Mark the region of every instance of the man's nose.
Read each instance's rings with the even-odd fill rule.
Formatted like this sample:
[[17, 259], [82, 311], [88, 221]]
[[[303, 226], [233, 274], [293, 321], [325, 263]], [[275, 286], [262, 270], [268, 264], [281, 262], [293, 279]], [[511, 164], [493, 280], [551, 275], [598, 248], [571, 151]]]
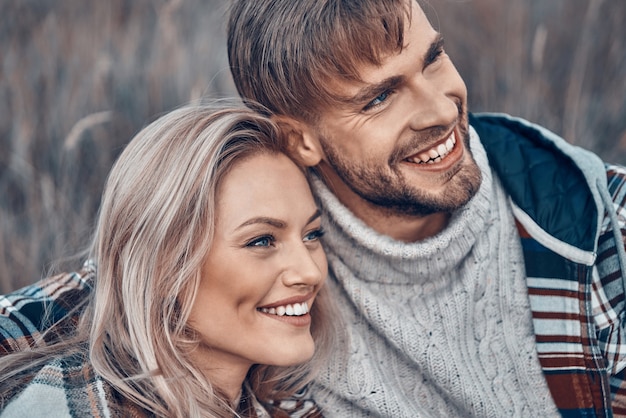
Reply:
[[438, 126], [449, 126], [457, 120], [459, 115], [459, 105], [465, 101], [466, 92], [464, 83], [453, 67], [442, 73], [430, 77], [420, 73], [416, 74], [409, 83], [410, 95], [409, 107], [412, 111], [410, 123], [411, 129], [418, 131]]

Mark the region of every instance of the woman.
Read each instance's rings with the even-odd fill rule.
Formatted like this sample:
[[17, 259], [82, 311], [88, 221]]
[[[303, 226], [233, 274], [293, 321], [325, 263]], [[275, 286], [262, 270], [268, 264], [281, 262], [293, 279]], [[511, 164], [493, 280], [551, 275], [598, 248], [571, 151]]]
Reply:
[[4, 412], [0, 416], [11, 416], [23, 410], [53, 412], [60, 416], [110, 415], [196, 417], [277, 416], [281, 407], [271, 400], [289, 397], [305, 385], [327, 351], [334, 332], [323, 284], [328, 270], [319, 238], [322, 234], [319, 214], [302, 171], [282, 153], [283, 145], [279, 131], [270, 120], [250, 110], [238, 107], [195, 106], [179, 109], [158, 119], [136, 135], [114, 165], [106, 185], [90, 256], [97, 266], [97, 273], [91, 271], [94, 288], [74, 334], [68, 337], [61, 324], [53, 327], [45, 341], [54, 340], [50, 335], [66, 335], [50, 344], [38, 341], [35, 348], [0, 357], [0, 383]]

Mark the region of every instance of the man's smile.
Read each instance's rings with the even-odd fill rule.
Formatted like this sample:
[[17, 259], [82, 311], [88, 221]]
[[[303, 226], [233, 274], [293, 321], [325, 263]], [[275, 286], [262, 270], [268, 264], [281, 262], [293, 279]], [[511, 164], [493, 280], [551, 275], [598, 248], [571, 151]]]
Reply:
[[432, 164], [440, 162], [452, 151], [457, 141], [454, 130], [447, 139], [439, 143], [427, 150], [414, 155], [406, 159], [409, 162], [420, 164]]

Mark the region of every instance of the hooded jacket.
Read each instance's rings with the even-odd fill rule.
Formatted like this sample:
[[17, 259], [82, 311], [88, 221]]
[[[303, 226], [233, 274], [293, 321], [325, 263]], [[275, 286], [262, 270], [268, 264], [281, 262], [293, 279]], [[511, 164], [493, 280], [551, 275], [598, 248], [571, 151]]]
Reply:
[[626, 253], [624, 249], [626, 184], [626, 169], [605, 164], [593, 153], [571, 145], [550, 131], [521, 119], [499, 114], [470, 115], [470, 123], [479, 134], [492, 168], [498, 175], [509, 195], [522, 241], [533, 322], [540, 362], [555, 402], [563, 416], [595, 417], [626, 413], [626, 387], [624, 377], [626, 346], [624, 339], [624, 272], [626, 268]]

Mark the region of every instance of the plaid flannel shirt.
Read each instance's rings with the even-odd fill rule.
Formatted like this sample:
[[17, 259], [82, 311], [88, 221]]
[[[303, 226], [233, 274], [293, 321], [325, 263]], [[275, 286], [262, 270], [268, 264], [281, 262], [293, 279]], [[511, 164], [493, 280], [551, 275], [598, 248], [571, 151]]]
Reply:
[[[60, 336], [56, 333], [44, 333], [53, 324], [59, 322], [67, 322], [67, 329], [71, 329], [72, 325], [76, 323], [82, 307], [88, 300], [91, 291], [95, 269], [92, 263], [86, 263], [80, 271], [61, 274], [43, 279], [33, 284], [6, 295], [0, 296], [0, 355], [33, 347], [49, 344]], [[61, 332], [65, 327], [60, 324], [56, 329]]]
[[[626, 416], [626, 383], [625, 378], [626, 352], [624, 280], [625, 274], [617, 258], [617, 242], [626, 243], [626, 168], [607, 165], [608, 188], [617, 214], [620, 241], [616, 241], [612, 223], [606, 218], [600, 235], [597, 256], [593, 267], [568, 263], [532, 238], [522, 226], [518, 224], [525, 254], [528, 286], [540, 361], [554, 398], [563, 416]], [[563, 277], [560, 272], [567, 272]]]
[[[19, 392], [12, 397], [0, 414], [1, 418], [24, 417], [46, 417], [52, 414], [56, 417], [106, 417], [119, 416], [137, 418], [153, 416], [132, 402], [119, 396], [108, 383], [95, 373], [87, 357], [86, 350], [60, 358], [54, 358], [32, 375], [30, 382], [24, 385]], [[311, 403], [302, 402], [283, 405], [283, 409], [275, 409], [271, 404], [267, 408], [260, 403], [247, 386], [244, 386], [239, 412], [243, 416], [253, 418], [276, 418], [293, 416], [313, 418], [318, 417], [317, 410]], [[304, 414], [303, 410], [305, 406], [309, 406]]]

